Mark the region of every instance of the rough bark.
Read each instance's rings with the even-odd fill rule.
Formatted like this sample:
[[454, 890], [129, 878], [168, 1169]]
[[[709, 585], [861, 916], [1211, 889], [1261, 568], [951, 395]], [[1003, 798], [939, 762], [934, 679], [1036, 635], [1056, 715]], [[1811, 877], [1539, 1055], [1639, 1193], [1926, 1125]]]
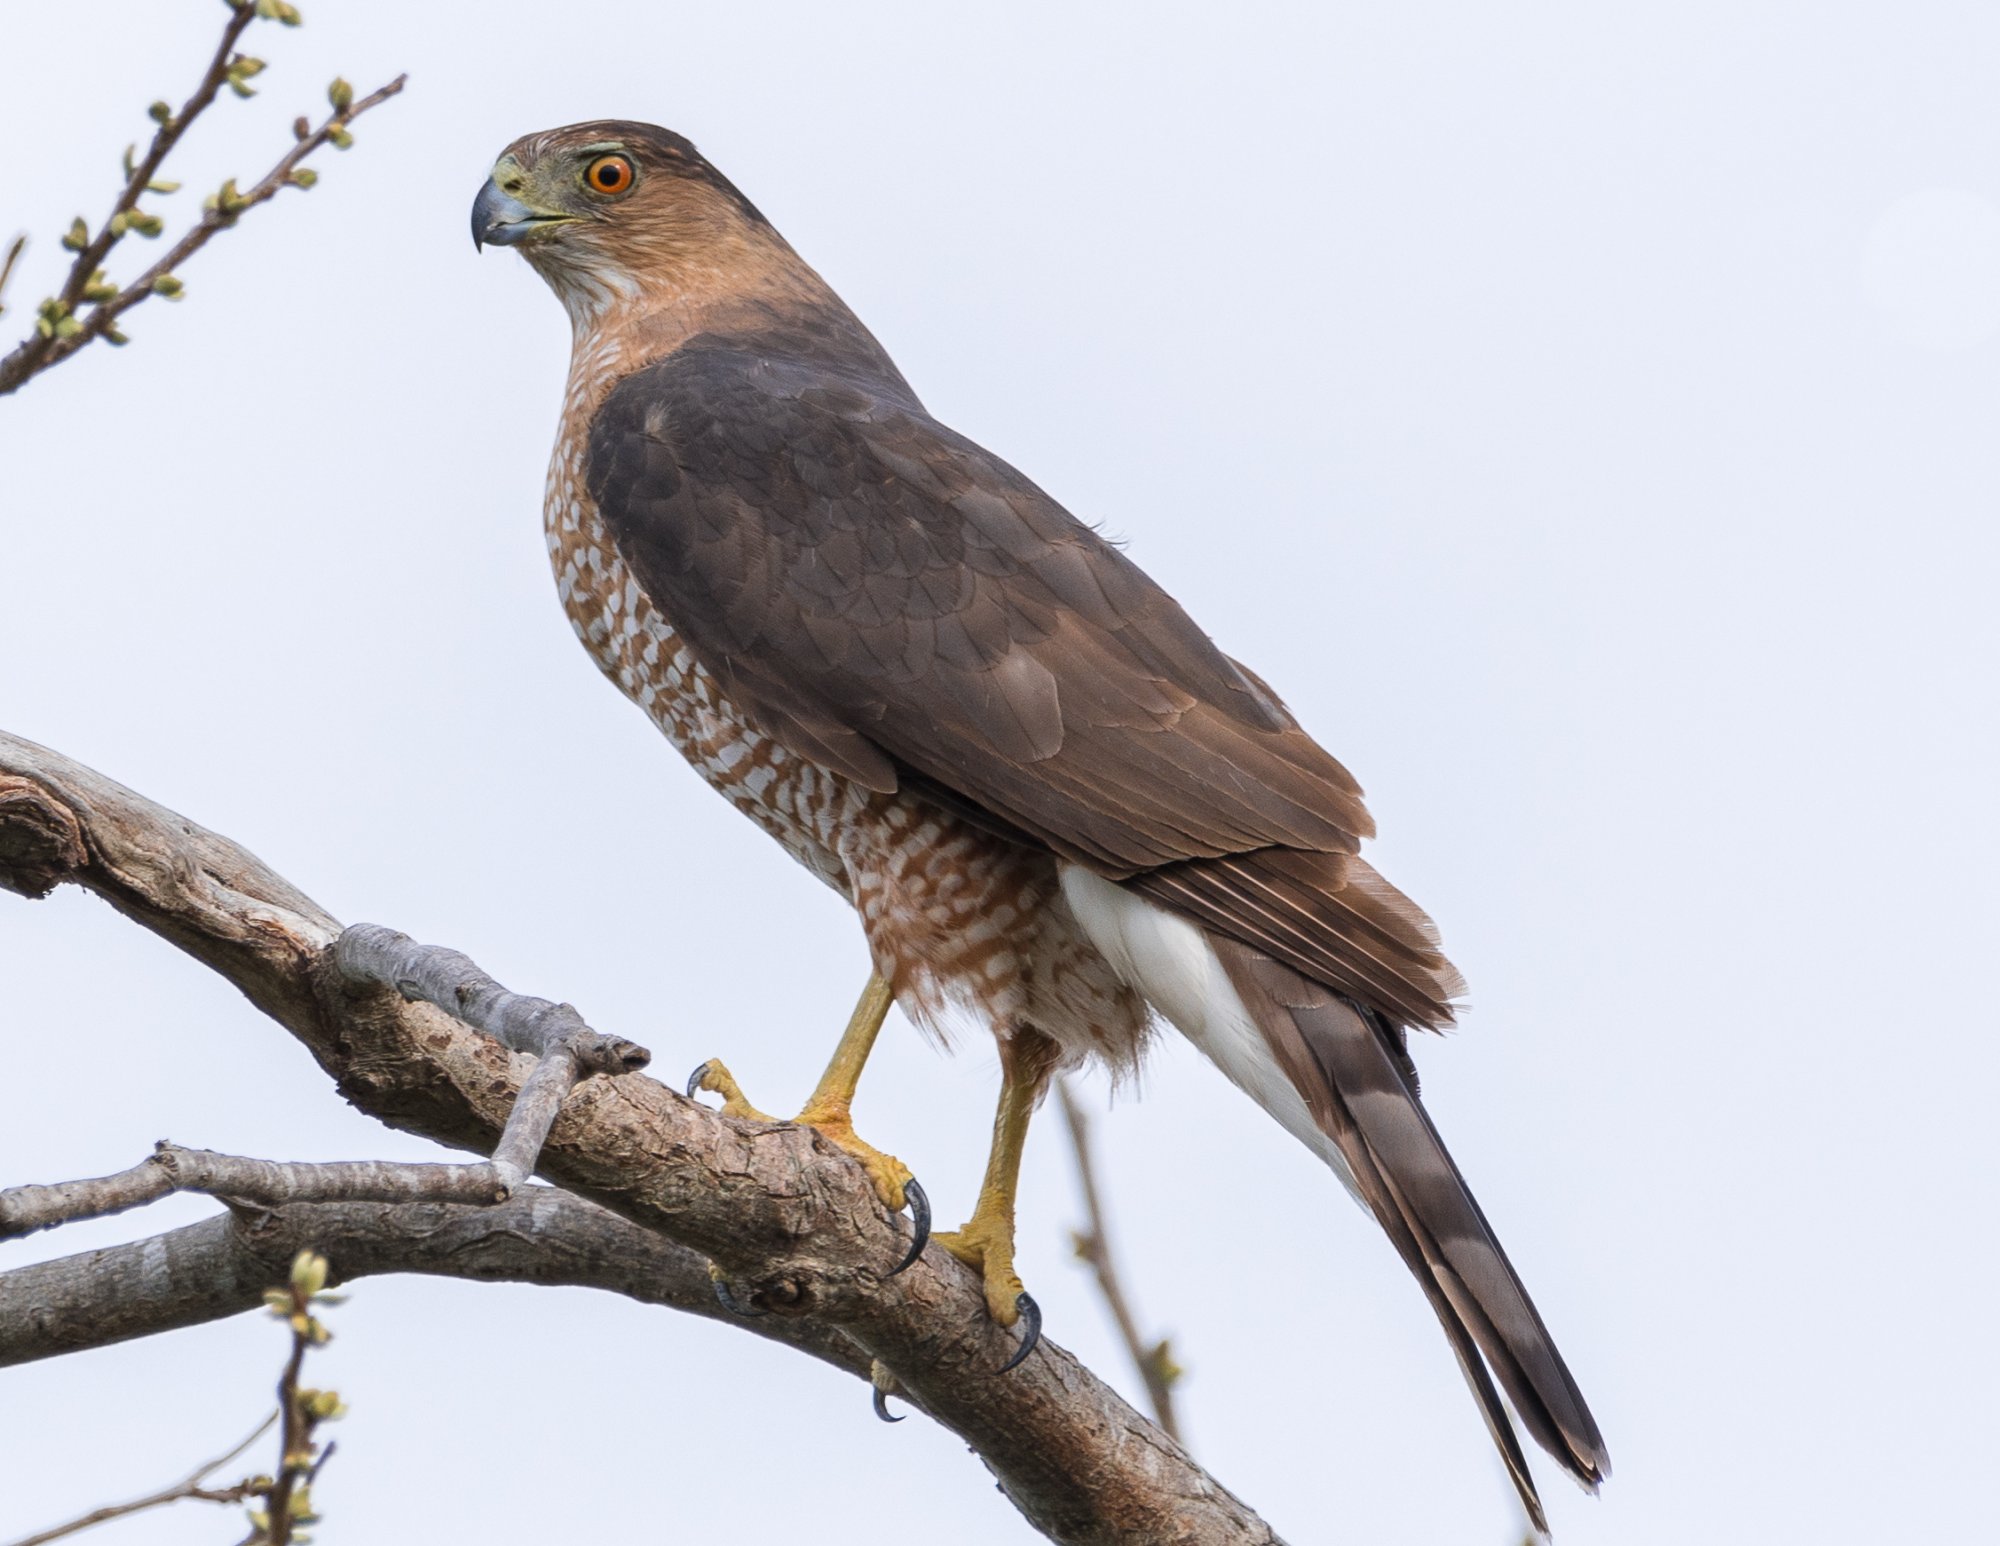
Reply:
[[[987, 1318], [977, 1277], [938, 1248], [896, 1277], [908, 1225], [886, 1214], [859, 1167], [807, 1128], [729, 1120], [638, 1073], [594, 1078], [576, 1087], [553, 1124], [536, 1168], [544, 1177], [715, 1263], [736, 1300], [773, 1313], [741, 1323], [769, 1336], [773, 1321], [844, 1338], [893, 1374], [905, 1398], [966, 1440], [1031, 1524], [1053, 1539], [1082, 1545], [1275, 1541], [1268, 1526], [1067, 1352], [1047, 1342], [1015, 1371], [998, 1377], [1014, 1339]], [[303, 1043], [353, 1105], [385, 1122], [453, 1146], [491, 1154], [531, 1062], [434, 1008], [384, 988], [355, 989], [330, 959], [340, 924], [244, 850], [60, 755], [0, 732], [0, 885], [32, 896], [73, 881], [223, 975]]]
[[699, 1254], [554, 1187], [532, 1186], [495, 1206], [442, 1203], [298, 1203], [275, 1209], [237, 1209], [157, 1237], [22, 1267], [0, 1275], [0, 1366], [29, 1362], [220, 1319], [261, 1306], [264, 1292], [284, 1279], [297, 1252], [310, 1248], [328, 1257], [332, 1284], [393, 1272], [547, 1286], [590, 1287], [736, 1325], [868, 1378], [869, 1358], [840, 1332], [791, 1317], [735, 1318], [715, 1301], [706, 1262]]

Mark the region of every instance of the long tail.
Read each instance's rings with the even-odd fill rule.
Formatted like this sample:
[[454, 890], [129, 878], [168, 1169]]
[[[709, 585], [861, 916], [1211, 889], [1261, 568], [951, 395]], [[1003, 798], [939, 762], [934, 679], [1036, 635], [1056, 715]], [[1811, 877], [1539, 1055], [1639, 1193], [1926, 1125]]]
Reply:
[[1594, 1420], [1530, 1298], [1412, 1088], [1401, 1049], [1385, 1021], [1247, 946], [1211, 935], [1209, 941], [1242, 1002], [1263, 1031], [1287, 1076], [1304, 1097], [1316, 1125], [1337, 1147], [1359, 1191], [1425, 1292], [1446, 1334], [1536, 1529], [1548, 1529], [1535, 1487], [1506, 1411], [1487, 1372], [1489, 1367], [1534, 1439], [1592, 1492], [1609, 1472], [1609, 1456]]
[[1063, 888], [1079, 921], [1120, 973], [1275, 1118], [1323, 1156], [1382, 1225], [1434, 1308], [1535, 1529], [1547, 1534], [1546, 1516], [1495, 1378], [1534, 1439], [1589, 1491], [1609, 1474], [1609, 1456], [1594, 1420], [1530, 1299], [1421, 1105], [1403, 1044], [1388, 1020], [1254, 948], [1204, 928], [1124, 887], [1066, 867]]

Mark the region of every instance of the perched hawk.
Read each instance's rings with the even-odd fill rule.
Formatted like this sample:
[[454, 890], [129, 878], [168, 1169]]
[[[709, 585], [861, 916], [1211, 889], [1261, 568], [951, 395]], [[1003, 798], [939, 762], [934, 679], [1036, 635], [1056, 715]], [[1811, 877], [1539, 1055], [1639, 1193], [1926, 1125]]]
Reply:
[[[856, 1156], [892, 1210], [922, 1199], [906, 1168], [856, 1137], [848, 1114], [855, 1083], [892, 999], [921, 1022], [960, 1005], [992, 1025], [1004, 1075], [991, 1158], [973, 1219], [939, 1242], [982, 1273], [989, 1310], [1004, 1326], [1026, 1317], [1017, 1362], [1039, 1319], [1013, 1268], [1014, 1192], [1028, 1117], [1055, 1070], [1091, 1059], [1129, 1069], [1157, 1013], [1329, 1166], [1378, 1220], [1431, 1301], [1532, 1517], [1543, 1515], [1495, 1380], [1533, 1437], [1587, 1488], [1607, 1473], [1607, 1452], [1574, 1381], [1420, 1104], [1406, 1034], [1449, 1024], [1462, 986], [1426, 916], [1358, 855], [1372, 827], [1353, 777], [1303, 730], [1261, 678], [1225, 655], [1137, 565], [999, 458], [932, 418], [877, 341], [739, 191], [678, 135], [641, 123], [603, 120], [524, 137], [499, 158], [472, 211], [477, 242], [517, 246], [567, 307], [575, 345], [545, 505], [547, 541], [564, 607], [591, 655], [712, 785], [857, 909], [874, 973], [802, 1120]], [[724, 1067], [710, 1062], [696, 1076], [737, 1114], [756, 1114]]]

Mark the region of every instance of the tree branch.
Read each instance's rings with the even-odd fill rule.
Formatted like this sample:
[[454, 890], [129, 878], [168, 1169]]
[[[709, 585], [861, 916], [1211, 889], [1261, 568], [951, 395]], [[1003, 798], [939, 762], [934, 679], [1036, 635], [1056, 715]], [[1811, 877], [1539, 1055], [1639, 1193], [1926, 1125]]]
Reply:
[[[977, 1276], [938, 1248], [895, 1277], [907, 1241], [858, 1166], [809, 1128], [728, 1119], [636, 1073], [582, 1082], [557, 1114], [536, 1168], [546, 1177], [713, 1261], [738, 1301], [774, 1313], [743, 1324], [757, 1331], [782, 1318], [841, 1337], [892, 1373], [909, 1400], [969, 1443], [1027, 1519], [1053, 1539], [1074, 1544], [1272, 1542], [1271, 1529], [1068, 1353], [1050, 1342], [1002, 1378], [1013, 1339], [987, 1317]], [[339, 924], [244, 850], [55, 753], [0, 733], [0, 884], [32, 896], [73, 881], [225, 976], [304, 1044], [352, 1103], [380, 1120], [454, 1146], [492, 1154], [528, 1065], [526, 1059], [432, 1006], [350, 981], [333, 959]]]
[[548, 1286], [588, 1287], [714, 1320], [789, 1346], [866, 1380], [870, 1359], [838, 1330], [789, 1316], [733, 1317], [715, 1298], [707, 1263], [698, 1253], [556, 1188], [531, 1185], [495, 1207], [446, 1203], [300, 1203], [273, 1209], [241, 1208], [147, 1239], [0, 1272], [0, 1368], [211, 1322], [257, 1308], [300, 1250], [314, 1249], [329, 1258], [332, 1284], [395, 1273]]

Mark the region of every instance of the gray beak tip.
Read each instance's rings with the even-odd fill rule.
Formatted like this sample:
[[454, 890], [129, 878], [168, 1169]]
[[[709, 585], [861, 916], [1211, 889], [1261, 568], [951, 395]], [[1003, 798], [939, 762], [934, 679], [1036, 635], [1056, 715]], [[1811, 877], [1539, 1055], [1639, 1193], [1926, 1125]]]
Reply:
[[535, 225], [553, 217], [541, 216], [528, 206], [504, 192], [489, 178], [477, 195], [471, 214], [471, 231], [476, 250], [488, 245], [515, 245]]

